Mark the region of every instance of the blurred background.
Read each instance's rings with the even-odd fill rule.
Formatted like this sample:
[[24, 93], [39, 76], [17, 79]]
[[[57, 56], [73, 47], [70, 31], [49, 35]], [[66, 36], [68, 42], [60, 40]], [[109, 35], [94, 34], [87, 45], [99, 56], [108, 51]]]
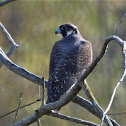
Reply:
[[[16, 49], [12, 56], [10, 58], [14, 63], [39, 76], [41, 76], [42, 70], [42, 66], [44, 63], [44, 71], [43, 76], [48, 80], [48, 73], [49, 59], [51, 50], [54, 43], [59, 40], [59, 37], [54, 34], [55, 29], [60, 25], [66, 23], [72, 23], [77, 26], [80, 32], [84, 38], [92, 42], [94, 57], [95, 58], [100, 51], [106, 37], [110, 36], [117, 26], [121, 18], [126, 10], [126, 1], [115, 1], [107, 0], [103, 1], [87, 0], [73, 0], [69, 1], [61, 0], [17, 0], [6, 5], [0, 8], [0, 20], [12, 36], [15, 42], [20, 42], [20, 47]], [[106, 108], [111, 96], [113, 89], [115, 85], [118, 81], [123, 71], [123, 59], [121, 53], [121, 48], [117, 43], [113, 41], [109, 45], [107, 52], [92, 73], [88, 76], [87, 81], [93, 92], [97, 100], [103, 109]], [[17, 108], [20, 94], [23, 90], [22, 105], [32, 102], [38, 98], [38, 85], [35, 84], [15, 74], [3, 66], [0, 70], [0, 116], [8, 112]], [[64, 114], [95, 122], [96, 123], [100, 123], [100, 120], [86, 110], [82, 108], [71, 102], [67, 105], [62, 108], [60, 112]], [[119, 87], [116, 93], [111, 109], [108, 113], [122, 112], [126, 111], [126, 79]], [[58, 126], [62, 124], [62, 126], [81, 126], [81, 124], [74, 123], [47, 116], [43, 116], [41, 119], [42, 126]], [[19, 111], [17, 120], [19, 120], [26, 117], [34, 112], [34, 110], [40, 107], [41, 103], [40, 102], [25, 108]], [[0, 126], [6, 126], [12, 123], [14, 119], [15, 113], [14, 113], [0, 119]], [[125, 40], [126, 35], [126, 18], [121, 25], [120, 28], [116, 34], [120, 37]], [[0, 45], [3, 50], [7, 52], [9, 45], [7, 40], [0, 30]], [[114, 116], [110, 116], [114, 119], [122, 126], [126, 126], [126, 115], [118, 115]], [[85, 98], [87, 98], [82, 90], [79, 94]], [[30, 126], [35, 126], [38, 124], [34, 123]]]

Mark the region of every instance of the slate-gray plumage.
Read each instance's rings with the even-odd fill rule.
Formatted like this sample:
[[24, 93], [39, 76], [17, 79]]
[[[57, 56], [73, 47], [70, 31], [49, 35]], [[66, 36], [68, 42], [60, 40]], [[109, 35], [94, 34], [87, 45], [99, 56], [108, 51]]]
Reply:
[[75, 26], [71, 24], [64, 24], [59, 26], [59, 30], [58, 28], [55, 33], [57, 34], [61, 34], [62, 35], [62, 39], [55, 43], [52, 50], [50, 57], [49, 74], [49, 76], [47, 88], [48, 95], [47, 104], [50, 103], [54, 102], [61, 99], [69, 90], [70, 87], [75, 83], [77, 79], [84, 71], [84, 70], [88, 68], [92, 61], [92, 47], [90, 42], [82, 38], [82, 37], [76, 26]]

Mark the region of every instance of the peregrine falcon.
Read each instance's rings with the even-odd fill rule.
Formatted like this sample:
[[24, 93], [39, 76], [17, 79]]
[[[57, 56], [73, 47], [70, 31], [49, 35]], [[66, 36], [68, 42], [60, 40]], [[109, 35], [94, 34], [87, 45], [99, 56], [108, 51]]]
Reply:
[[80, 33], [76, 26], [72, 24], [62, 24], [64, 25], [60, 25], [58, 29], [56, 29], [55, 34], [56, 34], [60, 35], [61, 39], [62, 40], [60, 40], [54, 44], [50, 57], [49, 72], [49, 76], [47, 88], [48, 98], [46, 104], [51, 103], [59, 100], [63, 97], [64, 97], [67, 92], [68, 92], [70, 88], [77, 80], [82, 74], [84, 71], [84, 70], [88, 68], [92, 61], [92, 48], [91, 43], [83, 38]]

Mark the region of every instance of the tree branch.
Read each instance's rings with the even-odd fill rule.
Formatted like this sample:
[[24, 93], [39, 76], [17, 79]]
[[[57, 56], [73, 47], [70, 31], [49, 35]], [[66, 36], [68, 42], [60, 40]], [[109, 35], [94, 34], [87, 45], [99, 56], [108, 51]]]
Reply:
[[15, 73], [21, 76], [26, 79], [31, 81], [39, 85], [43, 84], [42, 83], [42, 79], [40, 77], [33, 74], [29, 72], [23, 68], [13, 63], [6, 55], [0, 47], [0, 59], [3, 64], [9, 69]]
[[91, 126], [97, 126], [99, 125], [88, 121], [87, 121], [73, 117], [72, 117], [65, 115], [64, 115], [60, 113], [52, 112], [47, 115], [54, 117], [55, 117], [66, 120], [73, 122], [76, 122], [77, 123], [86, 125]]
[[[86, 109], [100, 119], [102, 118], [102, 112], [101, 114], [99, 113], [93, 108], [92, 103], [78, 95], [76, 96], [75, 97], [72, 101], [77, 104]], [[19, 109], [21, 109], [25, 107], [27, 107], [37, 102], [42, 100], [43, 99], [39, 99], [35, 100], [35, 101], [25, 105], [21, 106]], [[5, 114], [1, 116], [0, 117], [1, 118], [2, 118], [18, 110], [18, 109], [16, 109], [12, 111]], [[112, 122], [114, 126], [119, 126], [115, 121], [111, 119], [111, 123]]]
[[[123, 44], [122, 53], [124, 57], [124, 70], [120, 80], [119, 81], [115, 86], [114, 91], [113, 89], [112, 95], [110, 99], [110, 101], [104, 113], [103, 114], [103, 115], [100, 126], [104, 125], [103, 124], [104, 119], [106, 115], [110, 109], [111, 106], [115, 96], [116, 91], [119, 86], [124, 79], [126, 75], [126, 43], [124, 40]], [[121, 43], [121, 45], [122, 45], [122, 44]]]
[[[71, 101], [79, 105], [87, 110], [97, 117], [101, 120], [103, 116], [103, 111], [101, 110], [102, 111], [98, 111], [93, 107], [92, 103], [82, 97], [78, 95]], [[114, 126], [119, 126], [119, 124], [114, 120], [109, 117], [109, 118], [111, 121], [113, 125]], [[105, 116], [105, 120], [106, 122], [106, 118]]]
[[[13, 39], [6, 29], [2, 24], [0, 21], [0, 28], [3, 33], [7, 39], [11, 46], [7, 53], [6, 54], [9, 58], [10, 56], [13, 52], [19, 45], [19, 43], [15, 43]], [[3, 65], [1, 61], [0, 63], [0, 67], [4, 66]]]
[[15, 1], [17, 0], [5, 0], [1, 2], [0, 1], [0, 6], [3, 6], [11, 2]]
[[[40, 99], [38, 99], [28, 104], [24, 105], [19, 108], [20, 109], [27, 107], [37, 102], [42, 100], [42, 98]], [[2, 118], [17, 111], [19, 109], [14, 109], [16, 110], [13, 110], [5, 114], [0, 116], [0, 118]]]
[[16, 44], [11, 36], [2, 24], [0, 21], [0, 28], [4, 34], [5, 36], [8, 40], [11, 46], [8, 52], [7, 53], [6, 55], [0, 47], [0, 66], [1, 68], [3, 64], [9, 69], [15, 73], [35, 83], [39, 85], [43, 84], [42, 83], [42, 79], [39, 77], [29, 72], [23, 68], [19, 66], [18, 66], [15, 64], [8, 58], [12, 53], [15, 49], [16, 48], [19, 46], [17, 42]]
[[41, 123], [39, 118], [37, 121], [37, 126], [41, 126]]
[[45, 105], [45, 82], [44, 84], [45, 80], [44, 82], [44, 77], [42, 77], [42, 83], [43, 81], [42, 86], [42, 104], [40, 105]]
[[126, 114], [126, 112], [121, 112], [117, 113], [109, 113], [106, 115], [122, 115]]
[[115, 34], [118, 30], [122, 22], [126, 16], [126, 12], [121, 19], [118, 25], [115, 30], [112, 34], [112, 36], [115, 35]]
[[[91, 102], [93, 107], [95, 110], [95, 112], [96, 110], [98, 114], [99, 113], [103, 115], [103, 113], [104, 113], [102, 109], [95, 98], [91, 90], [86, 81], [85, 79], [83, 86], [82, 84], [82, 87], [87, 96]], [[112, 124], [109, 118], [106, 116], [105, 122], [107, 126], [112, 126]], [[102, 119], [102, 118], [101, 117], [101, 119]]]
[[15, 122], [19, 111], [22, 100], [21, 102], [22, 98], [22, 96], [23, 92], [21, 92], [19, 100], [18, 108], [17, 109], [14, 120], [13, 119], [13, 124]]

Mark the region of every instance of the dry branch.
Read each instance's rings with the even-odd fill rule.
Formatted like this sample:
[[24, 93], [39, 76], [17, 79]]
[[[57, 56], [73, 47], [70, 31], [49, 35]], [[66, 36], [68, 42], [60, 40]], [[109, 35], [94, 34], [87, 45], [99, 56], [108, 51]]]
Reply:
[[[40, 105], [45, 105], [45, 80], [43, 76], [44, 71], [45, 61], [42, 66], [42, 72], [41, 76], [42, 80], [42, 86], [41, 84], [42, 88], [42, 104]], [[40, 85], [39, 88], [40, 89]], [[40, 91], [41, 90], [39, 90], [39, 91]], [[39, 93], [40, 95], [40, 92]]]
[[37, 121], [37, 126], [41, 126], [41, 123], [39, 118]]
[[125, 115], [126, 113], [126, 112], [120, 112], [118, 113], [110, 113], [106, 115]]
[[[9, 58], [10, 56], [13, 52], [19, 45], [19, 43], [15, 43], [13, 39], [6, 29], [2, 24], [0, 21], [0, 28], [3, 33], [7, 39], [11, 46], [7, 53], [6, 54]], [[0, 63], [0, 67], [4, 66], [3, 65], [1, 61]]]
[[40, 105], [45, 105], [45, 88], [44, 77], [42, 77], [42, 83], [43, 81], [42, 86], [42, 104]]
[[[96, 110], [98, 114], [99, 112], [102, 116], [103, 114], [104, 113], [102, 109], [95, 98], [91, 90], [86, 81], [85, 81], [82, 87], [88, 98], [91, 102], [93, 107], [95, 110], [95, 112]], [[112, 126], [112, 124], [109, 118], [106, 116], [105, 122], [107, 125], [108, 126]]]
[[22, 100], [22, 96], [23, 92], [21, 92], [19, 100], [18, 108], [17, 108], [14, 120], [13, 119], [13, 123], [16, 121], [17, 117], [20, 107], [22, 101], [20, 100]]
[[104, 113], [103, 114], [103, 115], [100, 126], [104, 125], [103, 124], [104, 119], [106, 115], [110, 109], [111, 106], [115, 96], [116, 91], [119, 86], [124, 79], [126, 75], [126, 43], [124, 40], [123, 42], [119, 42], [119, 43], [122, 47], [122, 54], [124, 58], [124, 70], [120, 80], [119, 81], [115, 86], [114, 90], [113, 90], [111, 98], [109, 103]]
[[[34, 101], [25, 105], [21, 106], [19, 109], [21, 109], [29, 106], [37, 102], [42, 100], [43, 99], [38, 99]], [[2, 118], [17, 111], [18, 109], [14, 109], [16, 110], [13, 110], [5, 114], [0, 116], [0, 118]]]
[[[100, 114], [94, 109], [91, 103], [87, 100], [77, 95], [72, 101], [77, 104], [88, 110], [90, 112], [96, 116], [100, 119], [102, 118], [102, 113]], [[20, 109], [25, 108], [23, 107], [27, 107], [39, 101], [41, 101], [41, 99], [38, 99], [33, 102], [26, 105], [20, 107]], [[0, 118], [2, 118], [18, 110], [19, 109], [16, 109], [12, 111], [7, 113], [7, 114], [0, 116]], [[119, 126], [115, 121], [111, 119], [111, 123], [112, 122], [114, 126]], [[57, 116], [59, 115], [53, 117], [61, 118]]]
[[40, 77], [33, 74], [29, 72], [23, 68], [13, 63], [6, 55], [0, 47], [0, 59], [3, 64], [9, 69], [15, 73], [27, 79], [27, 80], [31, 80], [30, 81], [35, 83], [39, 85], [43, 84], [42, 83], [42, 79]]
[[[93, 107], [92, 103], [82, 97], [78, 95], [72, 100], [72, 101], [77, 104], [84, 108], [90, 112], [101, 120], [103, 116], [103, 112], [101, 108], [101, 111], [98, 111], [98, 108], [97, 110]], [[111, 121], [113, 125], [114, 126], [119, 126], [119, 124], [114, 120], [109, 117], [109, 118]], [[105, 123], [107, 121], [105, 116]], [[100, 109], [99, 108], [99, 110], [100, 110]]]
[[[72, 101], [77, 104], [86, 109], [100, 119], [102, 118], [103, 113], [104, 112], [100, 113], [94, 109], [94, 106], [93, 108], [92, 103], [78, 95], [76, 96], [75, 97]], [[28, 104], [21, 106], [20, 109], [25, 108], [23, 107], [27, 107], [37, 102], [42, 100], [43, 99], [38, 99]], [[12, 111], [5, 114], [1, 116], [0, 117], [1, 118], [2, 118], [18, 110], [16, 109]], [[119, 126], [114, 120], [110, 119], [113, 125], [115, 126]], [[105, 119], [106, 121], [106, 118]]]
[[66, 120], [73, 122], [77, 122], [76, 123], [87, 125], [90, 126], [97, 126], [99, 125], [88, 121], [87, 121], [73, 117], [67, 116], [60, 113], [52, 112], [48, 115], [54, 117], [55, 117]]
[[126, 12], [121, 19], [118, 25], [115, 30], [112, 34], [112, 36], [115, 35], [115, 34], [118, 30], [121, 24], [126, 16]]

